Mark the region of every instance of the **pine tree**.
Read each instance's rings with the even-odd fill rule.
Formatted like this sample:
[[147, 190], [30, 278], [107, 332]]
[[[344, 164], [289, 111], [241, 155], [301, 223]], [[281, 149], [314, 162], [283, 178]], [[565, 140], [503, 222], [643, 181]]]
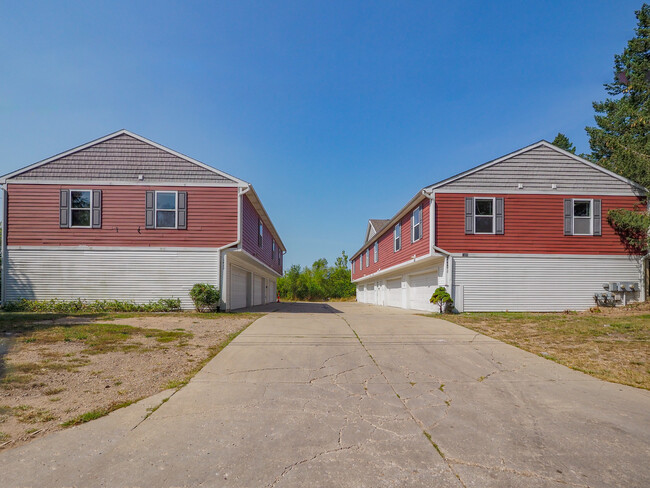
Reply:
[[614, 73], [614, 81], [604, 85], [607, 92], [611, 97], [601, 102], [594, 102], [596, 127], [587, 127], [592, 153], [590, 157], [594, 162], [648, 188], [650, 187], [650, 5], [644, 4], [636, 14], [638, 23], [635, 36], [628, 43], [622, 54], [615, 56]]
[[569, 139], [565, 134], [559, 132], [555, 138], [552, 142], [553, 145], [569, 152], [575, 154], [576, 149]]

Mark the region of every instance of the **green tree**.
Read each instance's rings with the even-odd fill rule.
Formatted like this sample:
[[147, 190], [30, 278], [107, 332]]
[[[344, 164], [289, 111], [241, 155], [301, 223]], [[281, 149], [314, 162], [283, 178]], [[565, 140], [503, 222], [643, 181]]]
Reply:
[[650, 5], [644, 3], [640, 10], [636, 12], [638, 23], [635, 36], [628, 43], [622, 54], [615, 56], [613, 82], [604, 85], [610, 97], [601, 102], [594, 102], [596, 127], [587, 127], [586, 130], [590, 138], [591, 160], [600, 165], [634, 181], [646, 187], [650, 187]]
[[552, 142], [553, 145], [569, 152], [575, 154], [576, 149], [569, 139], [565, 134], [559, 132], [555, 138]]

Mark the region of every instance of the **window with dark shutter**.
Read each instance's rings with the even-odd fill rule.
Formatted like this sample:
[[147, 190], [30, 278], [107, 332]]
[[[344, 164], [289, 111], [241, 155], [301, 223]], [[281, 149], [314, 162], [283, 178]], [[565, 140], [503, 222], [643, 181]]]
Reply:
[[504, 198], [495, 198], [495, 234], [504, 234]]
[[474, 234], [474, 199], [471, 197], [465, 197], [465, 234]]
[[593, 201], [593, 236], [602, 236], [602, 202], [599, 198]]
[[92, 192], [89, 190], [70, 190], [70, 215], [69, 226], [79, 228], [90, 228], [92, 220]]
[[146, 191], [146, 214], [145, 225], [146, 229], [155, 229], [155, 191]]

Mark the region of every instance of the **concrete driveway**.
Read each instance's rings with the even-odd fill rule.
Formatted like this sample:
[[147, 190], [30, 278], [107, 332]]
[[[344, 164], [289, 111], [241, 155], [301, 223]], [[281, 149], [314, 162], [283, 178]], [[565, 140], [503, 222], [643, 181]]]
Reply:
[[157, 406], [168, 392], [80, 427], [66, 430], [0, 454], [0, 486], [115, 486], [334, 487], [612, 487], [650, 487], [650, 392], [597, 380], [450, 323], [397, 310], [350, 303], [272, 305], [279, 310], [257, 321], [215, 358], [194, 379], [146, 419], [147, 407]]

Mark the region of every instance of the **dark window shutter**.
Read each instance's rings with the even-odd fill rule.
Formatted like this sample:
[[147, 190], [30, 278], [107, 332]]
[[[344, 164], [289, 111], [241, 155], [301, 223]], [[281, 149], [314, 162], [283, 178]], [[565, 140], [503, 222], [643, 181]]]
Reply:
[[178, 191], [178, 228], [183, 230], [187, 229], [187, 192], [183, 191]]
[[495, 216], [496, 220], [495, 225], [495, 234], [504, 234], [504, 198], [495, 198]]
[[102, 190], [92, 190], [92, 228], [101, 228], [102, 224]]
[[564, 235], [573, 235], [572, 229], [573, 209], [573, 204], [571, 199], [564, 199]]
[[145, 226], [147, 229], [151, 229], [155, 228], [155, 209], [154, 205], [155, 193], [154, 191], [146, 191], [146, 219]]
[[465, 234], [474, 234], [474, 199], [471, 197], [465, 197]]
[[70, 224], [69, 219], [69, 210], [70, 206], [69, 197], [69, 190], [60, 190], [60, 228], [69, 228]]
[[593, 236], [602, 236], [602, 201], [599, 199], [593, 201]]

